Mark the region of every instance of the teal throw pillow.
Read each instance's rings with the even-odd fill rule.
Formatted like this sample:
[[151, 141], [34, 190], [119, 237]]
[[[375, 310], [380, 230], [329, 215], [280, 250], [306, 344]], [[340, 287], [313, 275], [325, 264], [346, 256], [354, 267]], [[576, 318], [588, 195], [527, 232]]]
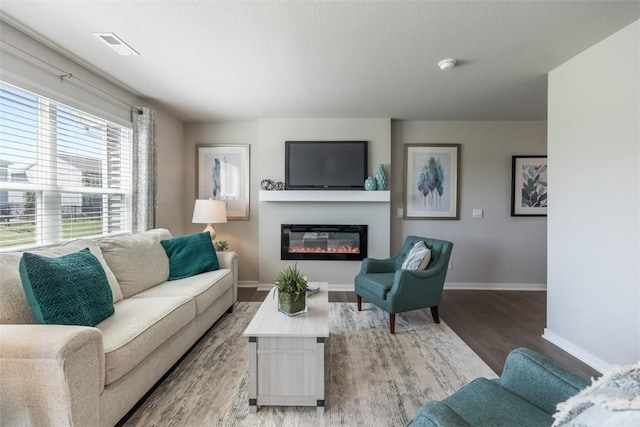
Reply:
[[175, 237], [170, 239], [163, 240], [160, 242], [169, 258], [169, 263], [170, 271], [168, 280], [170, 281], [189, 277], [201, 273], [220, 269], [216, 253], [209, 232], [203, 232], [195, 234]]
[[35, 320], [42, 324], [52, 324], [94, 326], [114, 313], [113, 295], [103, 268], [98, 259], [86, 248], [77, 252], [57, 257], [48, 257], [27, 252], [23, 254], [19, 266], [21, 281]]

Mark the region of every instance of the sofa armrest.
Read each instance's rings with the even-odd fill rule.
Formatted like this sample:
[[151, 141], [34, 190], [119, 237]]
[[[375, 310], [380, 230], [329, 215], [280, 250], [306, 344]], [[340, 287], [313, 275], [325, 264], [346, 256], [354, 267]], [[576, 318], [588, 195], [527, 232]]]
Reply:
[[410, 427], [470, 427], [470, 424], [467, 422], [448, 406], [440, 401], [430, 401], [420, 408], [415, 417], [408, 425]]
[[237, 301], [238, 275], [238, 254], [233, 251], [225, 251], [221, 252], [217, 252], [216, 254], [218, 258], [219, 267], [222, 269], [231, 269], [233, 276], [233, 298], [234, 302]]
[[60, 426], [75, 425], [79, 426], [100, 425], [100, 396], [104, 388], [105, 364], [102, 335], [101, 331], [96, 328], [77, 326], [49, 325], [10, 325], [2, 324], [0, 328], [0, 417], [3, 425], [55, 425]]
[[541, 355], [529, 349], [523, 348], [517, 348], [509, 353], [502, 375], [497, 381], [502, 387], [531, 403], [551, 415], [555, 413], [557, 404], [566, 400], [576, 394], [582, 389], [589, 385], [588, 381], [556, 365]]

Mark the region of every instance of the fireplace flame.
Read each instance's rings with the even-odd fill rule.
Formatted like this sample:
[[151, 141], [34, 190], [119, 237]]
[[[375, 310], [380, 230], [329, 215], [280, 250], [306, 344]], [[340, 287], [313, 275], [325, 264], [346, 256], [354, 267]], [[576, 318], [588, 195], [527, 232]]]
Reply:
[[360, 253], [359, 247], [345, 246], [340, 246], [335, 248], [308, 247], [289, 247], [289, 253], [345, 253], [356, 254]]

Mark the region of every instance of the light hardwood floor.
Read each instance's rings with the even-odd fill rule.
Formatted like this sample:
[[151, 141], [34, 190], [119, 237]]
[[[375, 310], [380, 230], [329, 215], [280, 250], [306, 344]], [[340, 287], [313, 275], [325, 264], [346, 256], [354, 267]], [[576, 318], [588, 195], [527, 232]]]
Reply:
[[[473, 291], [452, 290], [444, 292], [439, 308], [440, 318], [450, 326], [497, 374], [501, 373], [507, 354], [516, 347], [527, 347], [542, 354], [559, 365], [585, 378], [599, 377], [601, 374], [561, 349], [542, 338], [546, 320], [546, 292], [504, 291]], [[254, 288], [239, 288], [238, 301], [263, 301], [267, 291], [259, 291]], [[330, 292], [329, 297], [330, 302], [356, 302], [355, 292]]]

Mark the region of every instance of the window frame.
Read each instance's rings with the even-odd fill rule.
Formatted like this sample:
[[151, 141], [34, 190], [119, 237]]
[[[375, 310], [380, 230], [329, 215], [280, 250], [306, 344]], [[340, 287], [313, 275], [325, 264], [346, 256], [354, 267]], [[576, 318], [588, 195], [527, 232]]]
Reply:
[[[22, 198], [26, 200], [29, 193], [35, 193], [35, 211], [30, 219], [13, 222], [19, 224], [34, 223], [34, 239], [29, 239], [28, 243], [19, 239], [0, 241], [0, 252], [20, 250], [57, 244], [81, 238], [96, 238], [133, 232], [133, 125], [124, 126], [115, 122], [13, 84], [0, 79], [1, 92], [18, 91], [36, 99], [35, 113], [38, 119], [34, 127], [25, 126], [34, 136], [30, 141], [35, 141], [35, 148], [28, 143], [13, 142], [17, 148], [29, 148], [28, 156], [36, 155], [36, 182], [20, 181], [9, 181], [12, 177], [7, 161], [0, 152], [0, 167], [7, 167], [7, 181], [0, 181], [0, 192], [23, 192]], [[68, 172], [73, 168], [79, 172], [80, 179], [77, 186], [70, 183], [60, 183], [58, 169], [62, 161], [61, 156], [97, 161], [99, 172], [79, 169], [81, 165], [67, 164]], [[90, 140], [77, 136], [59, 138], [58, 134], [67, 121], [73, 125], [80, 125], [82, 118], [88, 118], [100, 129], [101, 137]], [[98, 218], [99, 226], [91, 227], [87, 234], [74, 230], [73, 222], [78, 219], [73, 205], [69, 205], [74, 212], [65, 212], [63, 204], [64, 199], [77, 198], [80, 202], [80, 217], [90, 222]], [[20, 107], [18, 101], [5, 98], [1, 100], [3, 111], [14, 111], [13, 115], [7, 114], [5, 119], [18, 118]], [[89, 216], [85, 216], [84, 201], [86, 196], [90, 196], [93, 207], [96, 194], [102, 196], [101, 209], [89, 210]], [[5, 137], [5, 132], [0, 132], [0, 149], [5, 144], [9, 149], [11, 136]], [[95, 159], [87, 146], [100, 147], [99, 155]], [[92, 182], [85, 182], [86, 173], [94, 173]], [[71, 121], [59, 114], [64, 111], [70, 113]], [[11, 215], [0, 216], [10, 225]], [[22, 169], [26, 177], [33, 165]], [[109, 150], [118, 150], [118, 155], [110, 156]], [[74, 155], [68, 155], [69, 146], [74, 149]], [[10, 205], [8, 196], [5, 213], [9, 211]], [[118, 172], [107, 172], [109, 167], [115, 168]], [[113, 208], [108, 204], [118, 198]], [[110, 188], [117, 182], [118, 188]], [[63, 148], [57, 147], [60, 140]], [[17, 104], [12, 109], [11, 102]], [[65, 233], [65, 224], [69, 230]]]

